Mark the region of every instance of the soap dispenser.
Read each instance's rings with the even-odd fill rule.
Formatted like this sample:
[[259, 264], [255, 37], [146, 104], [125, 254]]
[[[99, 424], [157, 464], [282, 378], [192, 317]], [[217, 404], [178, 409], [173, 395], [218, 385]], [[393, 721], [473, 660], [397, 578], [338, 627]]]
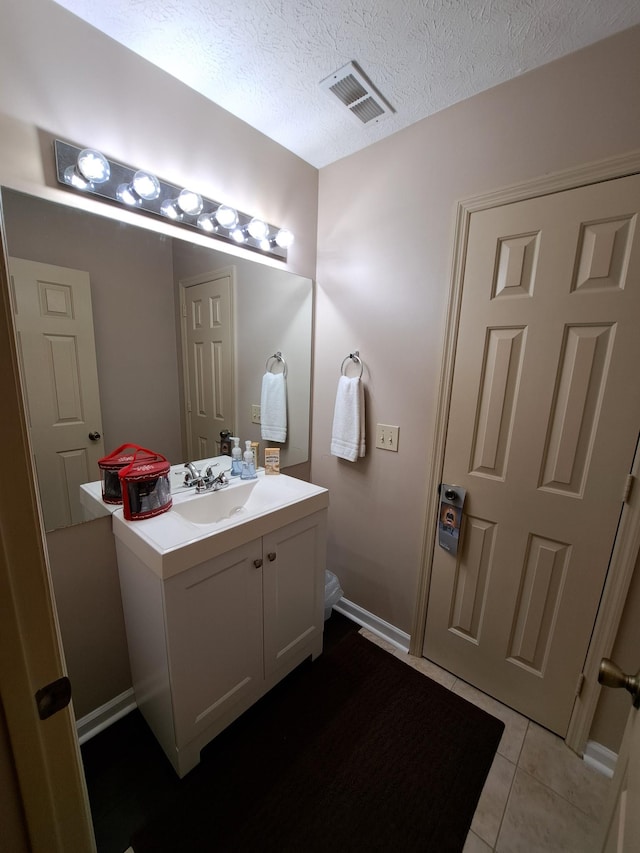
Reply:
[[231, 476], [239, 476], [242, 472], [242, 452], [240, 446], [240, 437], [231, 437], [233, 444], [231, 452], [232, 461], [231, 466]]
[[241, 473], [241, 479], [245, 480], [258, 478], [255, 469], [254, 454], [251, 448], [251, 441], [247, 440], [245, 443], [245, 450], [243, 455], [243, 459]]

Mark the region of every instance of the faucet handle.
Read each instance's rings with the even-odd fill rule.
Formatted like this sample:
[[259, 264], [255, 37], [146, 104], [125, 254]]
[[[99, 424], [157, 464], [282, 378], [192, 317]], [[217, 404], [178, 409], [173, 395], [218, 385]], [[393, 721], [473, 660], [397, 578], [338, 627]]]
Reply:
[[229, 480], [224, 471], [221, 471], [212, 481], [212, 486], [215, 492], [228, 484]]

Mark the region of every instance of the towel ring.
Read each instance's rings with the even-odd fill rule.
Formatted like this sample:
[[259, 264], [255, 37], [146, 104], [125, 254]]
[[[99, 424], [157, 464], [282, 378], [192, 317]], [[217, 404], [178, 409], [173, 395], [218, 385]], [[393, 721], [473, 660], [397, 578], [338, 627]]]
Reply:
[[341, 375], [346, 375], [344, 371], [345, 364], [350, 360], [354, 362], [360, 366], [359, 378], [362, 378], [363, 372], [363, 365], [362, 361], [359, 356], [359, 350], [349, 354], [343, 361], [341, 367]]
[[265, 370], [269, 372], [269, 365], [271, 361], [275, 360], [282, 363], [282, 373], [286, 378], [288, 370], [286, 362], [280, 351], [278, 351], [268, 358], [265, 365]]

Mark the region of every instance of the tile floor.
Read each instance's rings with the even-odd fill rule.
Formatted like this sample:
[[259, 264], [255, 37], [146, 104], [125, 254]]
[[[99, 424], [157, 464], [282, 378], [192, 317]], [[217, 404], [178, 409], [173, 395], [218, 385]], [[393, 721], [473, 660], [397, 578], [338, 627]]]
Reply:
[[610, 785], [609, 779], [587, 765], [564, 744], [562, 740], [509, 708], [426, 660], [408, 655], [365, 629], [359, 632], [404, 662], [505, 722], [505, 730], [473, 820], [463, 853], [597, 853], [600, 849], [600, 823]]

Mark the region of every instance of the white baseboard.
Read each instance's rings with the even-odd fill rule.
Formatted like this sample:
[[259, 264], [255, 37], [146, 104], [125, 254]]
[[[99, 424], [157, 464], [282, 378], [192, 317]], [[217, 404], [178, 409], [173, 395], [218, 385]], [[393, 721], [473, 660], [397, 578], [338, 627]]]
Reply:
[[594, 741], [588, 741], [584, 750], [583, 759], [585, 763], [602, 773], [610, 778], [613, 776], [618, 756], [615, 752]]
[[408, 651], [410, 640], [409, 635], [343, 597], [334, 605], [333, 609], [385, 640], [404, 652]]
[[103, 705], [76, 721], [76, 725], [79, 741], [81, 745], [136, 708], [137, 706], [132, 687]]

